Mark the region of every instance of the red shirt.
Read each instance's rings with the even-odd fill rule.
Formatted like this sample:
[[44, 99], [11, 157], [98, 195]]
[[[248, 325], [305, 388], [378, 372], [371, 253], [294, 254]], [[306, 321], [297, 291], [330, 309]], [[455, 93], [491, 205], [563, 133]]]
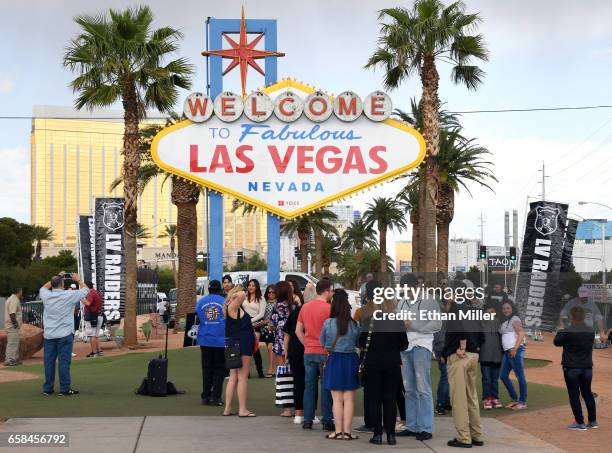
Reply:
[[330, 304], [321, 299], [316, 299], [304, 304], [300, 311], [298, 319], [304, 326], [305, 335], [304, 338], [304, 354], [325, 354], [325, 350], [320, 342], [320, 336], [322, 327], [326, 319], [330, 318]]
[[89, 306], [85, 306], [84, 309], [85, 312], [100, 314], [102, 310], [102, 296], [97, 290], [93, 288], [89, 290], [89, 294], [87, 295], [86, 299], [91, 302]]

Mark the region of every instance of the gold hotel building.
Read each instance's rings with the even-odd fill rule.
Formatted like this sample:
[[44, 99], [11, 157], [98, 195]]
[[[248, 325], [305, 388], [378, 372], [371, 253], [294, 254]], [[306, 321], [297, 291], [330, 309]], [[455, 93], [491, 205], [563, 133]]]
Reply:
[[[121, 111], [76, 111], [71, 107], [37, 106], [33, 110], [31, 137], [31, 223], [51, 227], [54, 233], [53, 241], [45, 245], [44, 255], [51, 255], [62, 249], [76, 249], [76, 223], [79, 214], [92, 214], [96, 197], [122, 196], [122, 187], [110, 191], [110, 184], [121, 175], [122, 167], [123, 115]], [[160, 176], [149, 183], [138, 202], [138, 220], [148, 231], [150, 238], [142, 240], [143, 246], [139, 252], [139, 258], [147, 261], [163, 263], [169, 252], [169, 239], [163, 236], [165, 225], [176, 222], [176, 209], [170, 200], [171, 180]], [[231, 199], [225, 199], [224, 231], [225, 253], [230, 261], [237, 250], [244, 250], [246, 255], [253, 250], [265, 255], [267, 227], [265, 213], [243, 216], [241, 210], [231, 213]], [[206, 230], [207, 206], [206, 199], [202, 195], [198, 207], [198, 251], [206, 251]]]

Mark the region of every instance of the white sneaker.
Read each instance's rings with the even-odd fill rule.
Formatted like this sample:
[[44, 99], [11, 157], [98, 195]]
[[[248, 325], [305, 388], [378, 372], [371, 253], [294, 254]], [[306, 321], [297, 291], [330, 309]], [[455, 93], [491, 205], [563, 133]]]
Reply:
[[303, 422], [303, 416], [297, 416], [297, 414], [294, 418], [293, 423], [296, 424], [302, 424]]
[[72, 357], [76, 357], [77, 355], [78, 354], [72, 353]]
[[313, 424], [320, 424], [321, 422], [320, 420], [316, 415], [313, 420]]

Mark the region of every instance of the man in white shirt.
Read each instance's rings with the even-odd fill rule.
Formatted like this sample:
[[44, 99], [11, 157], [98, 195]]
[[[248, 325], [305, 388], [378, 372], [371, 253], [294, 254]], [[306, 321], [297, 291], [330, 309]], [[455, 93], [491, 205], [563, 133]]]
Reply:
[[73, 273], [71, 279], [81, 288], [77, 290], [64, 290], [64, 279], [65, 271], [53, 277], [41, 288], [39, 294], [44, 306], [43, 316], [44, 332], [44, 358], [45, 380], [43, 387], [43, 394], [48, 395], [53, 394], [54, 388], [56, 361], [59, 363], [60, 396], [76, 396], [79, 392], [71, 388], [70, 370], [74, 333], [74, 320], [73, 315], [75, 307], [88, 296], [89, 290], [78, 274]]
[[[402, 374], [405, 391], [406, 415], [406, 429], [397, 435], [404, 436], [415, 436], [417, 440], [427, 440], [432, 438], [434, 413], [431, 383], [431, 363], [434, 333], [441, 329], [442, 321], [434, 316], [430, 320], [426, 315], [430, 315], [440, 311], [438, 302], [433, 298], [425, 297], [425, 294], [418, 294], [415, 299], [405, 299], [400, 305], [400, 310], [413, 313], [412, 320], [405, 320], [409, 345], [407, 350], [402, 352]], [[412, 274], [405, 274], [400, 280], [400, 287], [417, 288], [418, 284], [417, 278]], [[421, 292], [426, 289], [421, 287]]]

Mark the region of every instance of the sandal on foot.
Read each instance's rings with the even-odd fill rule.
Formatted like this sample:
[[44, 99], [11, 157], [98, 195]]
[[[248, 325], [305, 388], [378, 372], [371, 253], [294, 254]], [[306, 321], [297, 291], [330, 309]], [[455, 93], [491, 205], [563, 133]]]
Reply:
[[252, 412], [250, 412], [245, 415], [238, 415], [239, 418], [251, 418], [256, 417], [256, 414]]
[[233, 416], [237, 414], [235, 413], [232, 412], [228, 413], [223, 413], [223, 416]]
[[325, 436], [326, 439], [333, 440], [339, 440], [343, 439], [344, 433], [340, 432], [334, 432], [336, 433], [331, 433]]
[[352, 441], [350, 440], [355, 440], [359, 439], [359, 436], [355, 435], [354, 437], [351, 433], [344, 432], [346, 433], [342, 433], [343, 435], [343, 440]]

